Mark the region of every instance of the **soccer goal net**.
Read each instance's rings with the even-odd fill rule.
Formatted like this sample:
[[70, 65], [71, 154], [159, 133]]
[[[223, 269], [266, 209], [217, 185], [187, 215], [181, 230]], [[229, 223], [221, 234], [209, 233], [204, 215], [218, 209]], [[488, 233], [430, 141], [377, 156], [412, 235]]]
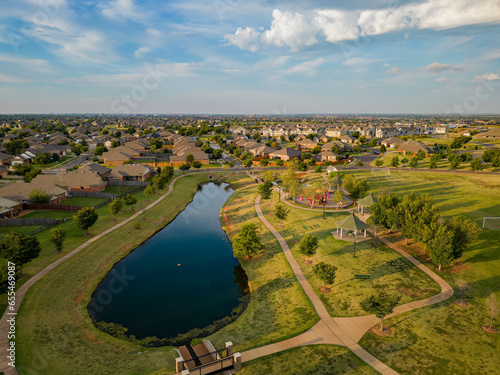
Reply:
[[499, 230], [500, 228], [500, 217], [484, 217], [483, 220], [483, 224], [482, 228], [495, 229]]
[[371, 170], [371, 174], [374, 175], [390, 175], [390, 168], [372, 168]]

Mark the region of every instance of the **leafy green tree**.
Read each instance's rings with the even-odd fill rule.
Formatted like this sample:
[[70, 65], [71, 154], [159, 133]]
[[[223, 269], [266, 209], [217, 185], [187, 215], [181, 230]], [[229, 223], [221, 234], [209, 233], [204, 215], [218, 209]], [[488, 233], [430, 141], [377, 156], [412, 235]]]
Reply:
[[398, 156], [396, 154], [391, 160], [391, 166], [397, 169], [400, 164], [400, 161]]
[[485, 162], [490, 162], [495, 158], [500, 157], [500, 148], [493, 148], [486, 150], [483, 152], [482, 159]]
[[283, 221], [287, 218], [290, 211], [284, 203], [280, 201], [279, 201], [275, 204], [274, 209], [274, 214], [277, 219], [281, 221]]
[[202, 163], [200, 161], [196, 160], [192, 163], [193, 168], [198, 169], [198, 170], [202, 167]]
[[35, 203], [49, 203], [50, 201], [50, 196], [42, 190], [33, 189], [29, 194], [29, 198], [30, 202]]
[[124, 200], [125, 205], [130, 206], [132, 211], [134, 210], [133, 206], [137, 203], [137, 198], [136, 198], [130, 194], [127, 194], [127, 195], [123, 197], [123, 202]]
[[334, 202], [337, 202], [337, 210], [339, 207], [339, 203], [343, 201], [344, 195], [342, 191], [340, 190], [336, 190], [332, 197], [332, 198]]
[[456, 149], [460, 148], [471, 140], [472, 140], [472, 137], [464, 136], [460, 136], [456, 138], [455, 138], [450, 145], [450, 146], [452, 149]]
[[114, 220], [116, 220], [116, 216], [120, 211], [122, 207], [122, 201], [120, 198], [116, 198], [108, 205], [108, 209], [111, 215], [113, 216]]
[[327, 286], [328, 285], [326, 284], [331, 285], [334, 283], [336, 275], [337, 267], [334, 266], [325, 262], [321, 262], [313, 266], [313, 271], [316, 276], [321, 280], [322, 280], [324, 284], [323, 287], [326, 292]]
[[269, 164], [269, 160], [267, 159], [261, 159], [259, 162], [260, 165], [263, 166], [268, 166]]
[[212, 155], [213, 158], [217, 160], [221, 158], [223, 154], [223, 150], [221, 149], [214, 149]]
[[412, 159], [411, 157], [409, 164], [410, 168], [412, 168], [416, 169], [418, 166], [419, 159], [417, 157], [413, 157]]
[[0, 242], [0, 257], [1, 257], [15, 264], [19, 269], [21, 273], [22, 266], [38, 256], [41, 250], [40, 244], [37, 237], [12, 231], [4, 237]]
[[[284, 161], [280, 159], [276, 161], [276, 165], [281, 167], [282, 166], [284, 165]], [[500, 157], [499, 159], [499, 164], [500, 162]]]
[[383, 144], [382, 144], [379, 149], [380, 154], [381, 153], [385, 153], [387, 150], [385, 145]]
[[371, 217], [374, 223], [383, 225], [387, 228], [394, 228], [395, 223], [393, 221], [394, 215], [394, 211], [401, 201], [397, 194], [386, 194], [378, 199], [378, 202], [373, 203], [370, 208]]
[[192, 166], [195, 160], [195, 159], [192, 153], [190, 153], [186, 155], [185, 159], [186, 163]]
[[484, 166], [481, 161], [480, 159], [474, 159], [470, 162], [470, 166], [471, 170], [475, 171], [475, 173], [476, 173], [484, 168]]
[[[9, 270], [8, 265], [9, 264], [5, 263], [4, 264], [0, 266], [0, 294], [8, 293], [9, 289]], [[19, 280], [22, 276], [21, 272], [19, 267], [15, 266], [14, 269], [15, 274], [14, 275], [15, 281]], [[3, 373], [1, 372], [0, 371], [0, 375]]]
[[100, 145], [96, 147], [94, 151], [94, 155], [97, 156], [102, 156], [104, 152], [108, 151], [107, 150], [104, 146]]
[[362, 161], [360, 160], [358, 160], [356, 164], [358, 167], [362, 167], [364, 165]]
[[3, 142], [2, 146], [7, 154], [15, 155], [20, 154], [23, 149], [25, 149], [29, 148], [29, 146], [28, 142], [24, 139], [14, 139], [8, 142]]
[[98, 215], [94, 207], [85, 207], [80, 210], [74, 215], [73, 214], [73, 219], [80, 230], [84, 230], [88, 235], [88, 229], [94, 225], [98, 219]]
[[318, 237], [314, 236], [315, 235], [306, 234], [300, 241], [298, 246], [298, 250], [300, 254], [307, 255], [313, 255], [317, 252], [316, 251], [319, 246], [319, 242]]
[[436, 169], [437, 167], [437, 161], [432, 159], [430, 161], [429, 168], [432, 169]]
[[319, 165], [315, 168], [315, 173], [322, 173], [323, 171], [322, 167], [323, 166]]
[[183, 163], [183, 164], [180, 165], [179, 168], [182, 172], [184, 175], [184, 172], [190, 169], [192, 167], [188, 164]]
[[438, 268], [441, 272], [442, 265], [448, 266], [453, 260], [453, 233], [445, 226], [441, 224], [438, 229], [433, 238], [427, 243], [426, 247], [430, 254], [432, 261]]
[[384, 163], [383, 159], [377, 158], [379, 159], [376, 159], [374, 163], [375, 163], [375, 166], [380, 167], [384, 164]]
[[383, 291], [377, 291], [376, 293], [371, 295], [365, 299], [360, 303], [360, 307], [366, 312], [370, 314], [374, 314], [378, 318], [380, 319], [380, 330], [383, 331], [383, 321], [385, 317], [393, 312], [395, 307], [400, 303], [401, 297], [400, 295], [391, 295]]
[[150, 184], [150, 185], [147, 186], [144, 191], [144, 195], [148, 198], [156, 193], [156, 190], [154, 186]]
[[496, 168], [500, 168], [500, 156], [496, 156], [498, 157], [494, 157], [491, 161], [493, 167]]
[[52, 157], [51, 155], [52, 161], [56, 162], [60, 160], [60, 157], [58, 153], [52, 153]]
[[472, 154], [469, 152], [464, 152], [466, 153], [461, 153], [459, 156], [461, 162], [471, 162], [473, 158]]
[[408, 158], [404, 157], [401, 161], [401, 163], [403, 166], [407, 164], [409, 162]]
[[119, 140], [113, 140], [111, 144], [111, 147], [112, 149], [120, 146], [121, 144]]
[[252, 166], [253, 164], [252, 159], [247, 159], [245, 160], [244, 160], [242, 164], [243, 164], [243, 166], [248, 168]]
[[247, 223], [242, 226], [239, 234], [235, 238], [233, 242], [233, 248], [235, 256], [239, 258], [246, 257], [250, 258], [258, 253], [262, 249], [262, 245], [259, 238], [257, 233], [258, 229], [257, 225], [253, 223]]
[[463, 215], [459, 215], [451, 218], [446, 222], [446, 226], [452, 233], [452, 239], [453, 259], [457, 259], [461, 257], [467, 246], [476, 240], [480, 232], [480, 227], [474, 222], [470, 219]]
[[418, 150], [418, 151], [415, 157], [417, 158], [417, 161], [420, 161], [425, 159], [426, 155], [426, 153], [422, 150]]
[[264, 171], [263, 178], [265, 182], [270, 182], [270, 183], [274, 182], [278, 180], [278, 176], [276, 172], [272, 170], [269, 170], [265, 172]]
[[349, 195], [354, 202], [354, 206], [356, 204], [356, 200], [360, 198], [370, 189], [370, 185], [366, 179], [360, 179], [362, 180], [357, 179], [354, 175], [348, 174], [350, 175], [345, 176], [343, 180], [343, 186], [349, 194]]
[[321, 153], [322, 150], [322, 146], [320, 145], [318, 145], [314, 147], [312, 151], [312, 154], [317, 154]]
[[267, 181], [262, 184], [259, 185], [258, 190], [259, 194], [261, 195], [262, 199], [269, 199], [271, 196], [272, 190], [272, 183]]
[[55, 227], [51, 229], [50, 233], [51, 233], [50, 241], [53, 242], [56, 248], [56, 252], [59, 253], [62, 251], [64, 241], [66, 236], [66, 232], [64, 229]]

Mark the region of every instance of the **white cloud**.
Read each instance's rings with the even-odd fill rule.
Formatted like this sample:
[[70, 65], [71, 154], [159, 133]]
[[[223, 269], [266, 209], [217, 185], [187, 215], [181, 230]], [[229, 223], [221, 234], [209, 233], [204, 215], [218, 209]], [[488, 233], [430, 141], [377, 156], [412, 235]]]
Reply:
[[61, 43], [62, 51], [63, 53], [86, 60], [90, 62], [99, 63], [109, 63], [110, 61], [116, 59], [114, 53], [110, 52], [109, 45], [109, 41], [100, 33], [96, 31], [84, 31], [79, 35]]
[[463, 71], [465, 67], [461, 66], [455, 66], [451, 64], [444, 64], [436, 62], [434, 62], [426, 66], [426, 70], [433, 73], [439, 73], [447, 71]]
[[382, 61], [381, 59], [372, 59], [355, 57], [353, 58], [352, 58], [343, 62], [342, 64], [347, 66], [364, 65], [370, 64]]
[[312, 45], [318, 42], [315, 37], [316, 31], [307, 21], [302, 14], [275, 9], [272, 14], [273, 18], [270, 29], [263, 32], [261, 39], [265, 44], [274, 45], [278, 47], [289, 47], [293, 50], [296, 51], [303, 47]]
[[144, 12], [138, 10], [133, 0], [114, 0], [109, 2], [107, 6], [103, 7], [102, 13], [105, 16], [113, 19], [124, 18], [136, 21], [142, 18], [141, 14]]
[[500, 76], [494, 73], [485, 73], [480, 76], [476, 76], [474, 79], [474, 81], [492, 80], [500, 80]]
[[246, 29], [238, 28], [235, 34], [225, 34], [224, 39], [228, 41], [228, 43], [236, 46], [243, 50], [249, 50], [255, 53], [258, 49], [260, 44], [259, 43], [260, 33], [254, 29], [250, 27], [244, 28]]
[[453, 82], [457, 80], [453, 79], [452, 79], [444, 77], [440, 77], [436, 79], [436, 82]]
[[288, 74], [297, 73], [304, 73], [310, 75], [314, 75], [315, 71], [315, 69], [326, 62], [326, 60], [322, 58], [320, 58], [313, 60], [304, 62], [288, 69], [287, 72]]
[[5, 82], [19, 84], [31, 82], [28, 80], [16, 77], [0, 74], [0, 80], [1, 82]]
[[403, 7], [391, 8], [379, 10], [368, 10], [362, 11], [357, 22], [357, 24], [361, 29], [363, 35], [378, 35], [401, 30], [413, 26], [413, 22], [409, 16], [411, 8]]
[[395, 66], [392, 67], [392, 68], [386, 71], [387, 74], [394, 75], [398, 75], [402, 73], [401, 69], [400, 69]]
[[356, 23], [357, 15], [352, 12], [348, 13], [343, 11], [333, 10], [317, 10], [317, 16], [315, 20], [325, 36], [327, 41], [334, 43], [349, 40], [356, 40], [359, 36], [359, 32]]
[[4, 62], [12, 64], [15, 64], [18, 68], [21, 67], [24, 69], [42, 73], [47, 73], [51, 72], [50, 65], [48, 61], [39, 59], [32, 59], [19, 57], [6, 54], [0, 54], [0, 62]]
[[139, 59], [141, 59], [147, 54], [151, 52], [154, 48], [158, 47], [162, 44], [163, 38], [164, 40], [163, 34], [160, 30], [152, 28], [148, 28], [144, 34], [143, 39], [145, 45], [141, 46], [134, 52], [134, 56]]
[[139, 59], [143, 58], [147, 53], [151, 52], [151, 48], [146, 46], [141, 46], [134, 52], [134, 56]]

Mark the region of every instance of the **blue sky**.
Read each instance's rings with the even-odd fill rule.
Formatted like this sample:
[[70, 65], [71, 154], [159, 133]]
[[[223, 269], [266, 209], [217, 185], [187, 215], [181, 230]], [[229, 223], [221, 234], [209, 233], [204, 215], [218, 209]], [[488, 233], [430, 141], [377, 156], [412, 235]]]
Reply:
[[96, 1], [90, 0], [1, 0], [0, 5], [0, 113], [219, 113], [223, 114], [366, 113], [500, 113], [500, 0], [340, 1], [301, 0], [289, 1], [231, 0], [183, 1], [121, 0]]

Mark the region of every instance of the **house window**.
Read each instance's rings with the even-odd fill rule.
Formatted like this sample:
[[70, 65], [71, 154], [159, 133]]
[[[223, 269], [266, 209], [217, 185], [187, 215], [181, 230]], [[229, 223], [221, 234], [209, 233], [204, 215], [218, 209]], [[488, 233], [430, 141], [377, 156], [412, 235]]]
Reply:
[[80, 186], [81, 191], [82, 190], [85, 190], [85, 187], [84, 186]]

